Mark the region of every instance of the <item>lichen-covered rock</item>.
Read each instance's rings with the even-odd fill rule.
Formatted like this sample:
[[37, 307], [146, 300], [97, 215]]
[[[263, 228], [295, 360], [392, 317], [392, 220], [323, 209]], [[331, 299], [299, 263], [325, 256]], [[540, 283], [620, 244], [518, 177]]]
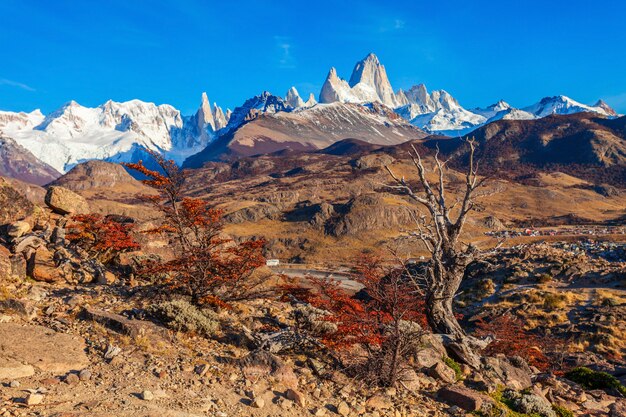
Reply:
[[7, 227], [7, 235], [13, 239], [18, 238], [24, 235], [30, 231], [31, 227], [30, 223], [23, 221], [15, 221], [17, 222], [10, 223]]
[[513, 402], [513, 408], [517, 411], [525, 414], [538, 415], [544, 417], [557, 417], [557, 416], [551, 405], [547, 400], [536, 394], [523, 392], [519, 393], [510, 389], [504, 391], [503, 396]]
[[434, 378], [442, 381], [445, 383], [454, 383], [456, 380], [456, 375], [455, 371], [442, 362], [438, 362], [428, 369], [428, 375]]
[[62, 215], [73, 214], [83, 214], [89, 212], [89, 205], [85, 198], [66, 188], [58, 186], [49, 187], [45, 197], [45, 203], [55, 212]]

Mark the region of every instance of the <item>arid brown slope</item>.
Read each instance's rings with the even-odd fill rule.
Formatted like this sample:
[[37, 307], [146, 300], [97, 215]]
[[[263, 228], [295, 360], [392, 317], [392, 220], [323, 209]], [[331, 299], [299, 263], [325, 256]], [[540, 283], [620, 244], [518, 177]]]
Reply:
[[[626, 117], [611, 119], [602, 118], [588, 113], [581, 113], [570, 115], [555, 115], [536, 120], [500, 120], [481, 127], [467, 136], [474, 137], [482, 144], [477, 153], [482, 171], [490, 175], [507, 175], [512, 178], [518, 177], [531, 176], [538, 170], [545, 171], [561, 171], [599, 184], [606, 183], [622, 187], [626, 182]], [[466, 152], [459, 147], [460, 142], [457, 138], [449, 141], [430, 141], [431, 146], [438, 142], [442, 150], [453, 151], [455, 155], [463, 156], [458, 162], [466, 161]]]
[[[234, 163], [213, 163], [202, 169], [190, 171], [189, 195], [211, 199], [225, 208], [232, 223], [227, 230], [236, 236], [264, 236], [269, 242], [269, 255], [285, 259], [296, 259], [314, 262], [344, 263], [360, 251], [389, 244], [404, 249], [412, 256], [421, 254], [399, 237], [414, 226], [410, 213], [415, 209], [405, 197], [393, 194], [386, 186], [390, 178], [382, 166], [390, 162], [395, 172], [410, 179], [416, 174], [404, 149], [406, 145], [365, 149], [352, 140], [347, 143], [340, 142], [332, 146], [328, 155], [325, 150], [314, 153], [286, 153], [241, 159]], [[505, 224], [531, 219], [548, 219], [571, 214], [598, 222], [616, 219], [625, 214], [626, 198], [624, 194], [607, 197], [591, 189], [589, 182], [564, 174], [537, 172], [537, 179], [532, 185], [501, 179], [492, 180], [487, 190], [491, 193], [480, 201], [481, 206], [469, 225], [466, 238], [489, 245], [495, 242], [483, 234], [491, 228], [489, 218], [495, 217]], [[459, 183], [461, 176], [452, 171], [448, 180]], [[336, 152], [342, 148], [349, 150]]]

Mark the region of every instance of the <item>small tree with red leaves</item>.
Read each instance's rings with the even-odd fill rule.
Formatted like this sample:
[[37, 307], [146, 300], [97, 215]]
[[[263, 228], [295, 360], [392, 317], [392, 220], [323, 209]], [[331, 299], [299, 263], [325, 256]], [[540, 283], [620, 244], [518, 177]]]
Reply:
[[238, 243], [223, 236], [223, 211], [202, 200], [183, 197], [183, 189], [185, 174], [173, 161], [164, 159], [161, 155], [149, 151], [161, 172], [148, 169], [142, 162], [123, 164], [128, 168], [138, 171], [148, 178], [142, 182], [158, 191], [158, 195], [142, 196], [163, 214], [162, 225], [146, 232], [163, 234], [169, 237], [173, 244], [174, 257], [168, 261], [146, 265], [143, 269], [144, 274], [164, 276], [167, 288], [188, 295], [194, 303], [202, 305], [227, 306], [229, 302], [246, 299], [261, 294], [260, 287], [264, 278], [254, 274], [258, 268], [266, 262], [262, 252], [264, 242], [260, 240], [249, 240]]
[[505, 314], [486, 321], [482, 320], [477, 322], [476, 336], [483, 338], [491, 338], [492, 340], [482, 352], [487, 355], [502, 354], [509, 356], [520, 356], [530, 364], [543, 371], [550, 369], [556, 369], [562, 360], [559, 356], [566, 350], [564, 341], [547, 336], [541, 336], [525, 330], [523, 322], [518, 318], [510, 314]]
[[98, 214], [81, 214], [72, 217], [72, 221], [67, 228], [68, 230], [66, 237], [70, 244], [80, 248], [88, 253], [91, 257], [96, 259], [105, 265], [109, 265], [117, 259], [120, 253], [137, 250], [141, 247], [134, 239], [132, 233], [134, 224], [130, 223], [125, 223], [117, 221], [112, 217], [104, 217]]
[[355, 280], [364, 286], [357, 294], [352, 295], [341, 287], [341, 282], [331, 278], [308, 277], [314, 287], [308, 290], [291, 286], [286, 290], [293, 296], [327, 312], [321, 319], [334, 324], [337, 330], [318, 335], [320, 341], [338, 356], [347, 367], [366, 380], [378, 385], [393, 386], [400, 381], [408, 368], [405, 361], [409, 354], [416, 349], [420, 337], [428, 326], [425, 314], [423, 295], [415, 292], [415, 287], [407, 275], [404, 267], [385, 267], [379, 257], [363, 256], [357, 263]]

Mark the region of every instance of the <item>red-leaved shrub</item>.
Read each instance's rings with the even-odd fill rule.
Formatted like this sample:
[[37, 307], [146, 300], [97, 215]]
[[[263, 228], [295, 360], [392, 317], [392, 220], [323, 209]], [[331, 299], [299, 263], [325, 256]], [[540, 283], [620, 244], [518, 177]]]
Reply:
[[151, 152], [152, 157], [159, 167], [161, 172], [148, 169], [142, 162], [124, 165], [148, 177], [143, 182], [158, 191], [158, 195], [144, 196], [162, 215], [161, 225], [145, 232], [162, 234], [169, 237], [175, 257], [166, 261], [147, 264], [142, 270], [143, 274], [163, 276], [167, 289], [190, 296], [193, 303], [227, 307], [229, 302], [246, 299], [261, 294], [260, 288], [264, 277], [254, 275], [258, 268], [266, 263], [262, 253], [264, 240], [248, 240], [238, 243], [223, 235], [223, 211], [200, 199], [183, 197], [183, 187], [185, 180], [185, 173], [172, 161], [165, 160], [162, 156]]
[[94, 258], [98, 260], [105, 265], [109, 264], [118, 257], [120, 253], [137, 250], [141, 247], [134, 239], [132, 235], [133, 227], [133, 223], [125, 223], [119, 222], [110, 217], [104, 217], [98, 214], [83, 214], [73, 216], [67, 228], [66, 238], [71, 244], [81, 248]]

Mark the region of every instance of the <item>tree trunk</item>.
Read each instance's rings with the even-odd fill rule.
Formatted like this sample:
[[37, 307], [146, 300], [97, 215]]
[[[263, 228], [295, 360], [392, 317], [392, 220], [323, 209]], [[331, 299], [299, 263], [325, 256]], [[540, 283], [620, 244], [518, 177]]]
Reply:
[[442, 286], [436, 291], [428, 293], [426, 299], [426, 313], [429, 324], [433, 332], [445, 336], [443, 342], [452, 358], [466, 364], [475, 369], [480, 368], [480, 358], [475, 352], [470, 339], [467, 335], [459, 323], [453, 311], [453, 299], [460, 285], [462, 275], [454, 275], [442, 280]]
[[429, 324], [434, 333], [447, 335], [454, 339], [465, 337], [465, 333], [458, 322], [454, 314], [452, 307], [453, 297], [436, 294], [429, 294], [426, 300], [426, 311]]

